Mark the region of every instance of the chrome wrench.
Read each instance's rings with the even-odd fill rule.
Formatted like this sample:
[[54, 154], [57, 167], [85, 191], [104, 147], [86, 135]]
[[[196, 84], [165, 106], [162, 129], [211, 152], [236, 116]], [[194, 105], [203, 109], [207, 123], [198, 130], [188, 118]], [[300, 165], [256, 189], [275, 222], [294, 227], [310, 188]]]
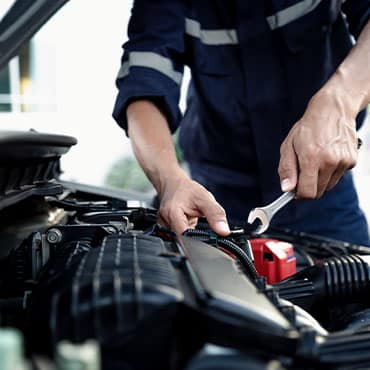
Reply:
[[[285, 192], [280, 197], [270, 204], [266, 206], [262, 207], [258, 207], [251, 210], [248, 217], [248, 223], [252, 224], [256, 219], [259, 219], [260, 223], [255, 232], [259, 235], [268, 229], [270, 222], [272, 218], [275, 214], [277, 212], [284, 206], [292, 200], [295, 196], [295, 192]], [[363, 141], [359, 138], [357, 138], [357, 149], [359, 150], [361, 148]]]
[[295, 197], [295, 192], [287, 192], [284, 193], [272, 203], [266, 206], [262, 207], [258, 207], [251, 210], [248, 217], [248, 223], [252, 224], [256, 219], [259, 219], [261, 224], [258, 227], [255, 232], [259, 235], [268, 229], [270, 222], [272, 218], [275, 214], [277, 212], [288, 203]]

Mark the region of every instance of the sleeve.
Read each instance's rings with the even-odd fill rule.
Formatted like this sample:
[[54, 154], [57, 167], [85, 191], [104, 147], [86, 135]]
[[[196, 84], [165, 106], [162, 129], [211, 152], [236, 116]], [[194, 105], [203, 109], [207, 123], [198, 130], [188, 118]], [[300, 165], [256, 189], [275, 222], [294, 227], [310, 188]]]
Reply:
[[171, 132], [175, 131], [181, 119], [181, 113], [178, 107], [184, 62], [185, 42], [185, 0], [135, 0], [128, 28], [129, 41], [122, 46], [124, 50], [121, 67], [118, 74], [116, 82], [119, 91], [116, 99], [113, 116], [119, 125], [127, 132], [127, 125], [126, 108], [131, 101], [143, 98], [151, 99], [165, 114], [169, 124]]
[[350, 32], [355, 38], [359, 38], [358, 37], [370, 18], [370, 0], [344, 0], [342, 7], [343, 12], [346, 16], [349, 27]]

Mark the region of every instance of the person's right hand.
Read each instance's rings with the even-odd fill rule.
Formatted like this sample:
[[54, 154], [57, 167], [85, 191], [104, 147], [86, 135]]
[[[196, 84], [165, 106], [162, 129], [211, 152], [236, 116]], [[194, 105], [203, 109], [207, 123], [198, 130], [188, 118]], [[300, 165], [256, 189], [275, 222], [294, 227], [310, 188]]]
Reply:
[[171, 179], [167, 179], [159, 194], [160, 201], [159, 216], [158, 222], [163, 225], [172, 228], [176, 233], [181, 234], [187, 229], [195, 227], [199, 217], [205, 217], [213, 230], [218, 234], [226, 237], [230, 232], [224, 209], [218, 204], [213, 195], [198, 183], [192, 180], [184, 173]]

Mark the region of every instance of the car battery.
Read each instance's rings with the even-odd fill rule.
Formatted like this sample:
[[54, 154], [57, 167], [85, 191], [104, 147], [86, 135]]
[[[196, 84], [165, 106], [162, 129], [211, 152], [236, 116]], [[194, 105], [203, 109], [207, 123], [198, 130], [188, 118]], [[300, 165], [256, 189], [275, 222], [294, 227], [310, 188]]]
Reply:
[[250, 242], [254, 257], [254, 261], [256, 269], [259, 275], [266, 277], [268, 283], [271, 284], [276, 283], [296, 273], [296, 258], [294, 254], [294, 248], [292, 244], [273, 239], [259, 238], [251, 239]]

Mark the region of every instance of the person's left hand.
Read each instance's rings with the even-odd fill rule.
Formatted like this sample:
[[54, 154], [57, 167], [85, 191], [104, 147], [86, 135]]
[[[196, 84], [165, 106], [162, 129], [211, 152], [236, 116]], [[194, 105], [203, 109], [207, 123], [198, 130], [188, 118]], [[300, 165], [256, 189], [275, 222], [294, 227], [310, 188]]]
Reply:
[[334, 187], [345, 172], [356, 165], [357, 159], [357, 140], [355, 119], [356, 113], [343, 104], [340, 96], [318, 92], [311, 100], [303, 116], [292, 128], [280, 148], [280, 160], [278, 172], [280, 177], [282, 191], [291, 191], [295, 189], [297, 198], [312, 199], [321, 197], [325, 191]]

